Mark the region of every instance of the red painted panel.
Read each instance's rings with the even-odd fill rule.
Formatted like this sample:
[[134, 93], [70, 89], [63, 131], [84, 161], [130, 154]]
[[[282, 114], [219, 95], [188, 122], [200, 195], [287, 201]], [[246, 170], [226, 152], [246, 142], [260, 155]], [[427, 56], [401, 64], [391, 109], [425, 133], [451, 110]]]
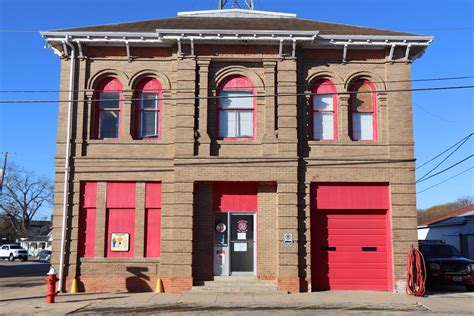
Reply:
[[216, 182], [214, 185], [214, 210], [218, 212], [257, 212], [258, 206], [257, 183], [249, 182]]
[[[134, 243], [135, 221], [135, 209], [107, 209], [107, 236], [106, 253], [106, 257], [133, 257], [134, 253]], [[111, 252], [111, 237], [112, 233], [126, 233], [130, 234], [129, 239], [129, 252]]]
[[108, 182], [107, 185], [107, 208], [135, 208], [136, 198], [136, 183], [118, 182]]
[[312, 203], [314, 208], [327, 210], [332, 209], [357, 209], [361, 210], [374, 209], [385, 210], [389, 208], [389, 189], [388, 185], [374, 184], [363, 184], [359, 185], [353, 184], [334, 184], [336, 185], [327, 184], [323, 185], [316, 185], [316, 203]]
[[96, 229], [96, 208], [81, 208], [79, 215], [79, 227], [78, 250], [78, 256], [81, 257], [91, 258], [95, 257], [95, 251]]
[[80, 191], [81, 193], [79, 214], [78, 255], [80, 257], [95, 257], [96, 220], [96, 212], [97, 190], [97, 182], [81, 182], [81, 187]]
[[155, 183], [146, 183], [146, 198], [145, 207], [148, 208], [153, 208], [160, 209], [161, 207], [161, 194], [162, 190], [161, 187], [161, 183], [157, 182]]
[[95, 208], [96, 206], [97, 194], [97, 183], [95, 182], [81, 182], [81, 206], [85, 208]]
[[161, 226], [161, 209], [146, 209], [146, 215], [145, 221], [146, 231], [145, 236], [146, 234], [145, 247], [145, 257], [160, 257], [160, 248]]
[[[312, 285], [314, 290], [390, 290], [390, 281], [388, 277], [391, 273], [391, 264], [388, 259], [389, 248], [387, 234], [391, 234], [386, 224], [387, 210], [318, 210], [312, 210], [311, 222], [312, 258]], [[377, 247], [377, 251], [363, 251], [361, 247]], [[336, 251], [328, 251], [320, 248], [325, 246], [336, 247]]]

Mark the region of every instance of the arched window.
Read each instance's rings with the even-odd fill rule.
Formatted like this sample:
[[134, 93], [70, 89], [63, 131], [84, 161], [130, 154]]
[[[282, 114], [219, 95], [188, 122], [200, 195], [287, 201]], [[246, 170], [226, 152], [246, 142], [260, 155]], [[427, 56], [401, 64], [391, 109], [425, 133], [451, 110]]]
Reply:
[[218, 137], [221, 139], [254, 139], [255, 135], [255, 123], [256, 91], [252, 82], [244, 76], [232, 76], [226, 80], [219, 86], [217, 91], [218, 99], [217, 103], [218, 107]]
[[311, 90], [312, 94], [310, 101], [311, 105], [311, 139], [321, 141], [337, 141], [337, 101], [336, 88], [330, 80], [323, 79], [316, 81]]
[[353, 141], [375, 141], [377, 137], [376, 97], [375, 88], [370, 81], [363, 79], [364, 80], [359, 80], [353, 83], [350, 88], [351, 93], [350, 102], [350, 136]]
[[136, 139], [159, 139], [161, 135], [160, 136], [162, 93], [162, 88], [160, 82], [153, 78], [145, 78], [138, 84], [137, 89], [135, 105], [134, 135]]
[[120, 137], [120, 128], [121, 118], [120, 116], [122, 100], [122, 85], [118, 79], [109, 77], [102, 80], [97, 87], [96, 90], [94, 99], [96, 100], [95, 115], [95, 136], [99, 139], [114, 139]]

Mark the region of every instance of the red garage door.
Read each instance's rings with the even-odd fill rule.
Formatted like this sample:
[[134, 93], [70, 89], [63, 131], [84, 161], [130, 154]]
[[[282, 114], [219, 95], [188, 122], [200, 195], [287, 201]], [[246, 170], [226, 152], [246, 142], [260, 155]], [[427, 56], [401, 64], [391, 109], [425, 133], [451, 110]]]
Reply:
[[388, 208], [388, 185], [363, 185], [358, 186], [350, 185], [315, 185], [311, 219], [312, 235], [312, 286], [314, 290], [391, 290], [392, 285], [390, 226]]

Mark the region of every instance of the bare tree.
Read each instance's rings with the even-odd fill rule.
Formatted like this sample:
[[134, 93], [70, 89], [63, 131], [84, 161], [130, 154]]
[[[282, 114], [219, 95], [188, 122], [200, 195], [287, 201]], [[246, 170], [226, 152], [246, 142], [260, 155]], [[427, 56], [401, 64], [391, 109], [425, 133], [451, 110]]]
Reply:
[[21, 168], [14, 164], [10, 164], [6, 171], [3, 187], [3, 191], [0, 195], [0, 214], [7, 217], [13, 228], [20, 237], [25, 237], [29, 226], [36, 213], [44, 206], [51, 206], [53, 202], [53, 186], [52, 181], [44, 177], [41, 177], [28, 170]]

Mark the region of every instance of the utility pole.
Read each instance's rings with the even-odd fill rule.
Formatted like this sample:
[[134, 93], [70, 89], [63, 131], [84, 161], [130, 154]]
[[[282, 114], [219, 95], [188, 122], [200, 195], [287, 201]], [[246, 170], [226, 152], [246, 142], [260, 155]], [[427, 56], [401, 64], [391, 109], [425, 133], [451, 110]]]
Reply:
[[[242, 9], [246, 8], [250, 10], [254, 10], [254, 0], [245, 0], [241, 1], [237, 0], [233, 0], [231, 4], [230, 3], [230, 8], [238, 8]], [[218, 8], [219, 10], [223, 10], [229, 2], [229, 0], [219, 0], [218, 3]]]
[[4, 157], [3, 167], [4, 168], [0, 169], [0, 193], [2, 193], [3, 185], [4, 181], [4, 177], [6, 173], [7, 161], [8, 156], [15, 156], [15, 154], [10, 154], [12, 153], [4, 152], [6, 153], [1, 153], [0, 155], [3, 155]]

